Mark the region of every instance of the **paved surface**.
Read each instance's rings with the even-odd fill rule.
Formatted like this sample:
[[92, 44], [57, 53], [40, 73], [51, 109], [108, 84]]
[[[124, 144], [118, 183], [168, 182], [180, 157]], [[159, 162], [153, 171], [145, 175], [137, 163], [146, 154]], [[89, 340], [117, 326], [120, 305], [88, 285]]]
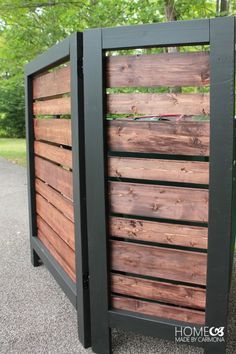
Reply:
[[[25, 168], [14, 165], [0, 158], [0, 353], [38, 354], [43, 353], [58, 353], [62, 354], [81, 353], [92, 353], [90, 349], [86, 350], [82, 348], [77, 338], [76, 311], [44, 266], [33, 268], [30, 263], [28, 235], [26, 172]], [[201, 349], [197, 349], [183, 345], [176, 346], [174, 343], [121, 331], [113, 331], [113, 343], [114, 353], [131, 354], [177, 353], [181, 354], [202, 353]], [[236, 353], [236, 310], [234, 306], [231, 311], [229, 353]], [[236, 284], [234, 284], [233, 296], [236, 294]]]

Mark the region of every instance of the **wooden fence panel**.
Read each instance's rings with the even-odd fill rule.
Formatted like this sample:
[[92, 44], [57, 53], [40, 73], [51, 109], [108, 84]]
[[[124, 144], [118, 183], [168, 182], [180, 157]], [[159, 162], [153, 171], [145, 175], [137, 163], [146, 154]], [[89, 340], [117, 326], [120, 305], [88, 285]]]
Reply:
[[45, 158], [61, 165], [66, 166], [72, 169], [72, 151], [64, 148], [44, 143], [45, 142], [35, 141], [34, 144], [34, 151], [36, 155]]
[[34, 119], [34, 129], [35, 139], [37, 140], [41, 140], [59, 144], [63, 145], [72, 146], [71, 137], [71, 120], [67, 119]]

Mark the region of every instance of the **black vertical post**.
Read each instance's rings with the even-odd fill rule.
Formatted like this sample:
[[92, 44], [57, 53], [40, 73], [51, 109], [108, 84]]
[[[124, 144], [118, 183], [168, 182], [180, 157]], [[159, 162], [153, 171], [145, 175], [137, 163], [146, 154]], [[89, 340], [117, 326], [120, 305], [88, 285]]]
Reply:
[[29, 222], [30, 244], [31, 257], [31, 261], [32, 265], [36, 267], [40, 265], [39, 257], [33, 248], [32, 242], [32, 238], [36, 237], [37, 233], [36, 214], [35, 187], [35, 182], [34, 159], [34, 136], [33, 113], [33, 96], [32, 77], [26, 73], [25, 76], [25, 107], [26, 129], [26, 133], [27, 155], [27, 169], [28, 191], [28, 200]]
[[83, 40], [82, 33], [74, 33], [70, 38], [70, 52], [71, 74], [71, 116], [72, 138], [73, 177], [73, 189], [74, 211], [75, 233], [76, 277], [77, 301], [76, 305], [79, 331], [79, 338], [84, 347], [90, 347], [90, 305], [89, 298], [88, 275], [88, 257], [87, 238], [86, 215], [86, 201], [85, 178], [84, 135], [84, 108], [83, 85], [82, 59], [83, 55]]
[[89, 253], [90, 283], [91, 315], [91, 329], [92, 347], [94, 351], [101, 354], [105, 354], [110, 352], [110, 330], [108, 322], [108, 311], [109, 307], [108, 288], [107, 241], [106, 208], [106, 192], [105, 171], [104, 124], [105, 126], [104, 111], [104, 90], [103, 67], [104, 57], [102, 49], [102, 29], [84, 31], [84, 73], [85, 105], [85, 122], [86, 170], [87, 204], [88, 235]]
[[[210, 63], [211, 77], [210, 110], [211, 117], [210, 124], [210, 174], [209, 207], [209, 228], [207, 290], [206, 313], [206, 325], [210, 327], [225, 327], [225, 335], [227, 328], [227, 315], [230, 279], [232, 214], [233, 171], [234, 157], [234, 90], [234, 71], [235, 49], [234, 17], [210, 19]], [[214, 342], [205, 344], [205, 353], [224, 354], [226, 343], [222, 342]]]

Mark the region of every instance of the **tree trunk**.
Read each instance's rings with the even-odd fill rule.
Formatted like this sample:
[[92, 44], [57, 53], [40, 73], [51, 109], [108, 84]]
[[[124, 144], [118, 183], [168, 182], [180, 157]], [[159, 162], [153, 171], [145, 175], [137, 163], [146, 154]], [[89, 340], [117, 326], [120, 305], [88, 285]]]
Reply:
[[230, 0], [216, 0], [216, 11], [218, 16], [223, 15], [227, 15], [229, 14]]

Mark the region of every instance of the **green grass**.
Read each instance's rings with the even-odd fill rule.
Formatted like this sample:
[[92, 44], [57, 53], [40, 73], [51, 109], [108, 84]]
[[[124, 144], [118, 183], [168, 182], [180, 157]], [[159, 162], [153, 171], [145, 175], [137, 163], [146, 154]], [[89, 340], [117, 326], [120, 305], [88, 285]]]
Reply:
[[26, 143], [25, 139], [20, 139], [4, 138], [0, 138], [0, 157], [2, 157], [12, 162], [13, 163], [18, 164], [22, 166], [26, 166]]

